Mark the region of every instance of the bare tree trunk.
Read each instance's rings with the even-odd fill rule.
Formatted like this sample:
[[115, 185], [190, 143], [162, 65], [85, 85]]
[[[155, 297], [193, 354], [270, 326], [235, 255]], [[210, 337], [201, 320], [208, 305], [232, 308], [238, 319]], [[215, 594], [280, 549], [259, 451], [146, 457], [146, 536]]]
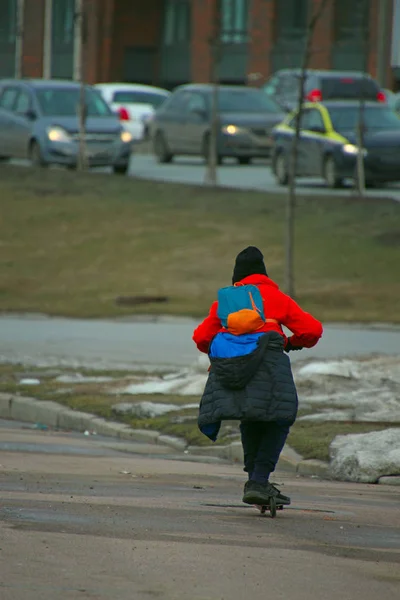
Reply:
[[391, 39], [391, 27], [392, 23], [390, 18], [391, 14], [392, 4], [390, 0], [379, 0], [378, 7], [379, 12], [378, 17], [377, 55], [377, 80], [382, 88], [386, 88], [387, 86], [390, 42], [387, 41]]
[[86, 131], [86, 113], [85, 86], [83, 80], [80, 85], [79, 108], [79, 143], [78, 166], [78, 171], [85, 171], [87, 168], [86, 143], [85, 137]]
[[207, 158], [206, 172], [205, 177], [205, 183], [214, 187], [218, 185], [217, 173], [218, 153], [217, 142], [218, 144], [219, 122], [218, 100], [219, 86], [219, 76], [218, 69], [220, 60], [221, 50], [220, 33], [221, 35], [220, 24], [220, 13], [219, 0], [214, 0], [214, 19], [213, 32], [210, 40], [212, 64], [210, 77], [213, 88], [212, 93], [211, 116], [211, 123], [210, 134], [208, 138], [208, 145], [205, 149]]
[[[45, 79], [50, 79], [52, 72], [52, 24], [53, 8], [53, 4], [52, 0], [45, 0], [44, 30], [43, 43], [43, 56], [42, 77]], [[76, 20], [73, 26], [76, 27]]]
[[83, 0], [78, 0], [77, 5], [77, 12], [75, 15], [75, 51], [77, 52], [76, 61], [76, 70], [75, 77], [80, 81], [80, 87], [79, 102], [77, 107], [77, 111], [79, 120], [79, 141], [78, 164], [78, 170], [83, 171], [87, 170], [86, 137], [86, 127], [87, 109], [85, 83], [85, 55], [87, 34], [86, 27], [86, 17], [83, 6]]
[[[365, 180], [364, 157], [364, 146], [363, 142], [364, 136], [364, 118], [365, 100], [362, 95], [359, 106], [359, 110], [357, 128], [357, 147], [358, 149], [356, 167], [356, 178], [355, 184], [359, 197], [362, 198], [365, 192]], [[364, 86], [363, 91], [364, 93]]]
[[285, 288], [287, 293], [291, 296], [295, 296], [294, 267], [294, 230], [296, 198], [296, 176], [298, 156], [298, 145], [300, 134], [302, 110], [303, 110], [304, 87], [306, 76], [306, 70], [310, 59], [313, 36], [315, 28], [327, 5], [331, 0], [321, 0], [320, 4], [311, 17], [307, 27], [304, 51], [299, 82], [299, 92], [297, 106], [297, 112], [295, 122], [295, 134], [292, 142], [289, 167], [289, 180], [286, 219], [285, 263]]
[[[365, 104], [368, 81], [365, 75], [362, 79], [361, 96], [359, 106], [356, 133], [356, 145], [358, 150], [356, 158], [356, 169], [354, 183], [354, 188], [360, 198], [364, 198], [366, 184], [365, 179], [364, 156], [364, 140], [365, 118], [364, 114], [365, 112]], [[368, 43], [368, 34], [366, 31], [365, 36], [365, 46], [367, 49]], [[380, 25], [382, 25], [382, 13], [380, 16]], [[385, 17], [387, 18], [386, 10], [383, 10]], [[380, 3], [382, 4], [386, 4], [386, 0]], [[385, 32], [380, 31], [381, 34]]]
[[25, 0], [18, 0], [16, 10], [17, 10], [16, 21], [15, 53], [15, 78], [19, 80], [22, 76], [22, 62], [23, 40], [24, 16]]

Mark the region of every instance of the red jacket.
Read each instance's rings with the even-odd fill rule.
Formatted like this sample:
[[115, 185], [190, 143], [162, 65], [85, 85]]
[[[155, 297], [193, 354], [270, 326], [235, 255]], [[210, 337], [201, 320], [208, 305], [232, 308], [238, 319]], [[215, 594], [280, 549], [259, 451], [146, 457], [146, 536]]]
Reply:
[[[322, 324], [310, 314], [302, 310], [296, 302], [287, 295], [280, 291], [278, 285], [265, 275], [249, 275], [240, 281], [244, 284], [253, 284], [259, 288], [264, 304], [264, 313], [267, 321], [260, 332], [276, 331], [285, 338], [285, 344], [287, 339], [280, 325], [287, 327], [293, 334], [289, 339], [293, 346], [310, 348], [318, 342], [323, 332]], [[194, 341], [201, 352], [208, 353], [210, 343], [215, 335], [224, 330], [217, 315], [218, 302], [215, 301], [211, 306], [209, 314], [195, 330], [193, 336]]]

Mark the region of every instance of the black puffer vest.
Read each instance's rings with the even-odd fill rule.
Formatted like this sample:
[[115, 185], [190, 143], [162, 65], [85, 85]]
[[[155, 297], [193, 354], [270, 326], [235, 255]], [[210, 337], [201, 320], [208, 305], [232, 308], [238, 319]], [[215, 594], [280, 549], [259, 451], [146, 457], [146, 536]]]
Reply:
[[201, 432], [215, 440], [222, 420], [258, 421], [281, 421], [294, 422], [297, 413], [298, 401], [289, 358], [284, 351], [284, 339], [278, 332], [268, 332], [261, 336], [256, 350], [247, 355], [233, 358], [210, 358], [211, 367], [200, 405], [198, 424]]

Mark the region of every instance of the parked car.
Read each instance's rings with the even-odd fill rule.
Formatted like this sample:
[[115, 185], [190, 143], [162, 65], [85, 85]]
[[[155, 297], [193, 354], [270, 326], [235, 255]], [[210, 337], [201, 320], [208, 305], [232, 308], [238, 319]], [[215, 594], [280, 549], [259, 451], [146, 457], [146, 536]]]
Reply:
[[138, 84], [116, 83], [108, 83], [106, 84], [96, 84], [94, 87], [100, 91], [104, 99], [108, 102], [112, 109], [119, 114], [120, 119], [123, 123], [124, 127], [130, 132], [134, 139], [139, 139], [147, 138], [149, 134], [149, 126], [155, 112], [169, 96], [170, 92], [162, 88]]
[[[355, 71], [336, 71], [307, 69], [304, 85], [304, 100], [312, 102], [322, 102], [330, 100], [350, 100], [363, 98], [365, 100], [381, 102], [386, 102], [386, 95], [375, 80], [366, 73]], [[301, 69], [284, 69], [276, 72], [266, 84], [261, 88], [268, 97], [272, 98], [284, 109], [290, 111], [297, 108], [301, 73]]]
[[394, 96], [392, 107], [395, 112], [399, 115], [400, 115], [400, 93], [395, 93]]
[[[329, 187], [334, 188], [342, 186], [344, 178], [355, 178], [358, 151], [357, 133], [360, 116], [360, 101], [328, 101], [323, 103], [307, 103], [302, 114], [300, 124], [300, 135], [298, 147], [297, 176], [322, 176]], [[363, 147], [361, 151], [363, 156], [366, 182], [372, 185], [393, 181], [400, 181], [400, 118], [387, 105], [374, 102], [364, 102], [362, 112]], [[289, 162], [295, 127], [296, 112], [292, 112], [283, 123], [275, 127], [272, 134], [274, 141], [272, 168], [278, 183], [285, 186], [288, 182]]]
[[[77, 114], [80, 98], [80, 85], [71, 81], [49, 80], [2, 80], [0, 84], [0, 156], [3, 160], [10, 158], [29, 158], [34, 165], [45, 166], [52, 164], [64, 165], [73, 169], [77, 165], [79, 144], [79, 120]], [[130, 133], [124, 130], [118, 118], [110, 109], [99, 93], [89, 86], [85, 86], [85, 93], [86, 113], [87, 113], [85, 138], [88, 162], [90, 166], [112, 166], [115, 173], [126, 173], [130, 158], [132, 137]]]
[[[258, 89], [239, 86], [219, 86], [218, 97], [218, 118], [217, 159], [220, 163], [224, 157], [236, 157], [240, 164], [248, 164], [252, 158], [269, 156], [272, 142], [270, 135], [272, 127], [284, 119], [284, 114], [274, 101], [269, 99]], [[212, 110], [212, 86], [208, 84], [191, 84], [179, 87], [156, 112], [152, 126], [154, 151], [160, 163], [170, 162], [175, 155], [199, 155], [207, 158], [209, 154]]]
[[389, 92], [391, 93], [388, 96], [388, 103], [391, 108], [397, 113], [400, 114], [400, 93]]

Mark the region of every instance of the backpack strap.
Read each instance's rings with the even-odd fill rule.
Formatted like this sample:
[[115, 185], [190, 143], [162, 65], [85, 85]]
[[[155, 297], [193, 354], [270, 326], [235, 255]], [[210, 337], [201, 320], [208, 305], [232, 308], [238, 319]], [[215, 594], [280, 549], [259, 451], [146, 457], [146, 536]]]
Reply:
[[251, 292], [249, 292], [250, 301], [252, 306], [253, 310], [261, 314], [261, 310], [257, 308], [257, 307], [254, 301], [253, 296]]

